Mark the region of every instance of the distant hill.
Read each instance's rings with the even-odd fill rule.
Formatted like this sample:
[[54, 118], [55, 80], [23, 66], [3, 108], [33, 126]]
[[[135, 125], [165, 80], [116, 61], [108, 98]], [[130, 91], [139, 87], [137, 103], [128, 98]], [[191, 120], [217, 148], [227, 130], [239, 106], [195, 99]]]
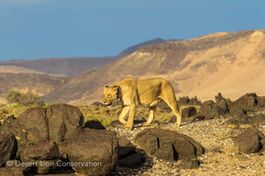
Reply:
[[61, 88], [55, 90], [47, 96], [47, 99], [73, 103], [88, 103], [95, 100], [100, 100], [102, 93], [102, 88], [105, 84], [109, 84], [131, 75], [138, 78], [155, 77], [163, 77], [170, 80], [174, 87], [178, 96], [198, 96], [201, 100], [212, 99], [218, 92], [222, 92], [225, 96], [236, 98], [247, 92], [256, 92], [261, 95], [265, 95], [265, 84], [264, 80], [265, 74], [265, 30], [256, 30], [254, 31], [243, 31], [231, 33], [226, 32], [211, 34], [188, 40], [174, 40], [145, 44], [133, 49], [129, 49], [127, 52], [110, 64], [104, 67], [73, 78]]
[[76, 104], [84, 104], [101, 99], [103, 86], [107, 84], [112, 84], [131, 75], [136, 78], [161, 77], [170, 80], [176, 92], [176, 96], [196, 96], [201, 100], [213, 99], [218, 92], [222, 92], [223, 95], [234, 99], [248, 92], [255, 92], [260, 95], [265, 95], [265, 84], [264, 80], [265, 74], [265, 30], [253, 30], [251, 31], [242, 31], [230, 33], [224, 32], [210, 34], [187, 40], [171, 40], [165, 41], [161, 39], [157, 39], [149, 41], [130, 47], [122, 52], [119, 56], [115, 57], [95, 58], [79, 58], [36, 60], [28, 61], [10, 61], [0, 62], [0, 96], [13, 89], [23, 92], [31, 91], [43, 96], [47, 100], [52, 100]]
[[75, 76], [93, 69], [98, 68], [113, 61], [116, 58], [112, 57], [84, 57], [80, 58], [50, 58], [46, 59], [28, 60], [6, 61], [4, 61], [0, 62], [0, 66], [17, 66], [21, 68], [22, 67], [40, 72], [54, 75], [69, 76]]
[[161, 43], [166, 41], [160, 38], [154, 38], [156, 39], [149, 40], [139, 44], [134, 45], [122, 51], [119, 55], [119, 57], [121, 57], [129, 54], [135, 51], [139, 48], [145, 45], [154, 44], [156, 44]]
[[57, 77], [45, 74], [25, 73], [0, 73], [0, 83], [1, 81], [0, 90], [0, 97], [5, 97], [6, 93], [12, 90], [18, 91], [22, 93], [24, 93], [31, 92], [40, 96], [46, 95], [55, 89], [58, 89], [66, 83], [68, 79], [63, 77]]
[[0, 65], [0, 74], [3, 73], [27, 73], [40, 74], [44, 74], [44, 73], [34, 70], [23, 67], [6, 65]]

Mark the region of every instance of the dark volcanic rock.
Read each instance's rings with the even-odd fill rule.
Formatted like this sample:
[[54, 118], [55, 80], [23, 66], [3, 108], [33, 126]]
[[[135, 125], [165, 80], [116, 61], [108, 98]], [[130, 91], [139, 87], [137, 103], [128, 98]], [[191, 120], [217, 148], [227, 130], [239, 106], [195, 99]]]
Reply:
[[30, 162], [34, 163], [34, 165], [28, 167], [34, 167], [36, 168], [36, 172], [40, 174], [47, 174], [51, 172], [51, 171], [57, 167], [56, 163], [60, 156], [59, 149], [56, 143], [54, 142], [45, 142], [47, 143], [43, 143], [32, 145], [30, 145], [24, 146], [20, 154], [21, 161], [27, 163], [25, 162]]
[[238, 116], [231, 119], [227, 121], [228, 126], [232, 128], [242, 128], [242, 126], [247, 126], [245, 125], [252, 126], [252, 124], [249, 116], [245, 115], [240, 115], [242, 116]]
[[178, 102], [179, 105], [188, 105], [190, 100], [191, 99], [187, 96], [183, 96], [185, 97], [179, 97]]
[[118, 157], [118, 164], [120, 167], [135, 168], [139, 168], [145, 162], [145, 158], [144, 154], [138, 151], [135, 146], [133, 146], [129, 140], [125, 137], [121, 137], [119, 140]]
[[230, 100], [225, 99], [221, 94], [220, 92], [215, 98], [216, 99], [216, 103], [213, 101], [212, 100], [206, 101], [202, 104], [199, 114], [201, 115], [199, 116], [203, 116], [207, 119], [217, 118], [226, 114], [229, 113], [229, 105], [227, 105], [231, 102], [227, 102]]
[[191, 98], [187, 97], [189, 96], [183, 96], [185, 97], [181, 97], [178, 99], [178, 103], [180, 106], [187, 105], [199, 105], [200, 106], [202, 104], [201, 101], [199, 101], [197, 97]]
[[131, 142], [124, 136], [123, 136], [119, 138], [119, 146], [121, 147], [125, 147], [132, 146]]
[[244, 128], [248, 127], [261, 125], [265, 125], [265, 115], [263, 114], [256, 114], [258, 115], [250, 116], [246, 115], [242, 115], [235, 117], [228, 121], [227, 122], [228, 125], [233, 128]]
[[39, 174], [47, 174], [51, 173], [55, 170], [57, 166], [57, 162], [58, 160], [56, 159], [54, 160], [38, 160], [36, 163], [36, 172]]
[[31, 128], [26, 130], [26, 139], [27, 143], [32, 144], [36, 144], [45, 142], [47, 140], [44, 140], [40, 134], [40, 133], [36, 127], [35, 128]]
[[46, 111], [44, 108], [37, 107], [35, 108], [31, 108], [27, 110], [20, 115], [17, 120], [18, 124], [23, 127], [27, 130], [35, 131], [35, 135], [38, 136], [37, 141], [37, 142], [44, 141], [48, 140], [49, 135], [48, 132], [48, 126], [47, 122]]
[[166, 102], [161, 99], [162, 100], [158, 101], [157, 107], [161, 109], [166, 112], [171, 112], [172, 111], [170, 107], [165, 103]]
[[9, 134], [4, 133], [0, 133], [0, 167], [4, 166], [6, 162], [6, 161], [14, 159], [16, 157], [17, 147], [17, 141], [14, 135], [15, 134], [7, 133]]
[[210, 100], [208, 101], [203, 102], [203, 103], [200, 110], [199, 114], [202, 116], [203, 116], [208, 119], [211, 119], [219, 116], [216, 106], [216, 103], [214, 101]]
[[115, 133], [105, 130], [95, 130], [86, 128], [75, 132], [73, 136], [66, 142], [65, 147], [65, 151], [67, 154], [70, 161], [74, 163], [77, 162], [81, 164], [73, 166], [73, 169], [78, 173], [89, 175], [105, 175], [109, 173], [113, 169], [117, 162], [118, 156], [118, 140]]
[[138, 152], [134, 152], [129, 155], [125, 157], [119, 159], [118, 164], [120, 167], [133, 168], [137, 168], [141, 166], [145, 162], [145, 158], [143, 154]]
[[84, 125], [84, 119], [82, 114], [80, 110], [76, 107], [70, 105], [62, 104], [55, 104], [57, 105], [52, 105], [48, 107], [47, 106], [46, 112], [48, 121], [49, 129], [49, 140], [52, 140], [60, 142], [64, 140], [65, 139], [67, 139], [72, 135], [74, 131]]
[[230, 108], [230, 112], [233, 114], [246, 114], [246, 112], [255, 110], [255, 109], [259, 107], [258, 98], [258, 96], [254, 93], [249, 93], [244, 95], [232, 103]]
[[191, 98], [189, 102], [190, 105], [201, 105], [202, 104], [200, 100], [197, 100], [199, 99], [195, 96], [196, 97]]
[[[17, 140], [16, 140], [18, 151], [17, 150], [17, 155], [19, 155], [19, 150], [21, 145], [23, 145], [27, 143], [27, 141], [26, 137], [27, 133], [24, 127], [17, 123], [17, 119], [12, 119], [14, 120], [9, 120], [4, 122], [3, 125], [0, 126], [0, 133], [13, 134]], [[42, 137], [38, 137], [39, 140]], [[38, 133], [37, 133], [38, 135], [40, 134]]]
[[[28, 170], [30, 174], [68, 173], [68, 171], [89, 175], [106, 175], [112, 170], [118, 162], [118, 140], [115, 133], [105, 130], [97, 130], [85, 128], [91, 126], [91, 123], [87, 123], [85, 127], [83, 116], [79, 109], [69, 105], [60, 104], [50, 106], [47, 108], [32, 108], [27, 110], [16, 119], [12, 118], [10, 122], [5, 122], [1, 127], [1, 132], [14, 131], [20, 141], [18, 153], [17, 148], [15, 135], [0, 135], [0, 161], [2, 166], [8, 161], [16, 159], [20, 160], [23, 162], [33, 162], [33, 165], [22, 168]], [[135, 151], [134, 148], [132, 153], [124, 152], [128, 158], [122, 162], [131, 166], [137, 164], [139, 156]], [[5, 168], [1, 174], [18, 175], [23, 174], [24, 170], [15, 170], [12, 168]], [[75, 163], [72, 167], [69, 166], [61, 168], [57, 167], [57, 161], [61, 160], [68, 162]], [[92, 122], [92, 127], [98, 126], [93, 123]], [[23, 137], [24, 142], [21, 142]], [[59, 153], [59, 146], [61, 151]]]
[[51, 160], [59, 158], [60, 155], [58, 146], [57, 145], [55, 142], [45, 142], [47, 143], [43, 143], [32, 145], [24, 146], [23, 150], [21, 152], [20, 157], [22, 161], [27, 161], [44, 160]]
[[17, 122], [20, 126], [24, 128], [26, 132], [26, 137], [29, 142], [34, 144], [42, 142], [49, 140], [60, 142], [68, 138], [73, 134], [75, 130], [83, 126], [84, 122], [83, 116], [80, 110], [76, 107], [70, 105], [62, 104], [56, 104], [50, 106], [46, 108], [31, 108], [27, 110], [18, 117]]
[[219, 116], [220, 115], [226, 115], [224, 114], [229, 113], [229, 109], [227, 99], [224, 98], [221, 93], [217, 93], [219, 94], [216, 96], [215, 95], [216, 105], [216, 110]]
[[145, 129], [136, 136], [136, 143], [149, 155], [157, 157], [157, 158], [169, 161], [186, 160], [191, 160], [196, 158], [204, 153], [204, 148], [197, 142], [188, 136], [171, 131], [167, 130], [155, 129]]
[[130, 155], [134, 153], [135, 153], [135, 147], [133, 146], [119, 146], [118, 151], [118, 155], [119, 159], [121, 159]]
[[182, 117], [186, 118], [191, 117], [197, 114], [196, 108], [192, 106], [185, 108], [182, 110]]
[[118, 155], [119, 159], [123, 158], [134, 153], [135, 153], [135, 146], [133, 146], [129, 140], [125, 137], [124, 136], [120, 138], [119, 139], [118, 143], [119, 143], [118, 151]]
[[265, 96], [259, 96], [261, 97], [257, 97], [258, 102], [260, 106], [264, 108], [265, 106]]
[[235, 138], [234, 143], [239, 152], [246, 153], [255, 153], [264, 150], [263, 145], [264, 147], [265, 142], [265, 138], [264, 134], [263, 134], [255, 128], [249, 128]]

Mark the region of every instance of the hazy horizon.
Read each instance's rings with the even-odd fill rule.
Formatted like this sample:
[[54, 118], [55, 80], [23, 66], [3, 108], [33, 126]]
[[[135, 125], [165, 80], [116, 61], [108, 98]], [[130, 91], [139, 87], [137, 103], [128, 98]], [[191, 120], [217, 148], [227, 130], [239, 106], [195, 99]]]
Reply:
[[220, 32], [236, 32], [242, 30], [246, 30], [265, 29], [265, 12], [263, 9], [265, 2], [260, 0], [250, 1], [230, 0], [218, 1], [206, 0], [200, 1], [190, 0], [183, 2], [155, 0], [151, 2], [146, 0], [110, 0], [106, 2], [102, 0], [96, 1], [72, 0], [0, 0], [0, 60], [35, 59], [48, 58], [114, 56], [120, 53], [123, 49], [142, 42], [156, 38], [169, 39], [187, 39], [211, 33]]

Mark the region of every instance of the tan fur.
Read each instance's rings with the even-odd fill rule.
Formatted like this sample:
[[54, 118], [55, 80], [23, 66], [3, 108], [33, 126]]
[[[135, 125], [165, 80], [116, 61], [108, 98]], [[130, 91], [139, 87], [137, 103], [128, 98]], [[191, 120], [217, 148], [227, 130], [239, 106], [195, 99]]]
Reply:
[[[136, 111], [137, 105], [142, 104], [148, 106], [150, 111], [148, 119], [145, 125], [148, 125], [153, 121], [155, 109], [159, 99], [163, 99], [168, 105], [177, 118], [177, 123], [180, 127], [181, 123], [181, 116], [176, 99], [172, 85], [167, 80], [159, 78], [153, 78], [149, 79], [140, 80], [132, 79], [125, 79], [119, 82], [113, 86], [105, 86], [104, 91], [104, 103], [109, 105], [118, 98], [122, 101], [123, 107], [121, 114], [119, 116], [119, 121], [124, 124], [126, 124], [126, 127], [132, 129], [133, 125], [134, 116]], [[129, 117], [126, 123], [125, 117], [129, 112]]]

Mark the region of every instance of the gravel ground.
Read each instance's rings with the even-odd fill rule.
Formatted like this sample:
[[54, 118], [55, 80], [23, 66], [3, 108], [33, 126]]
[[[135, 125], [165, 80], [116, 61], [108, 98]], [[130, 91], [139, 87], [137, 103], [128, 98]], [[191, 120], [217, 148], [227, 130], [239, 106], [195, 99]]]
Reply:
[[[198, 169], [181, 169], [178, 167], [178, 163], [174, 163], [158, 160], [154, 158], [149, 159], [142, 168], [134, 170], [132, 169], [121, 172], [118, 172], [118, 175], [123, 175], [166, 176], [215, 176], [231, 176], [229, 175], [238, 176], [260, 176], [265, 175], [265, 154], [251, 154], [251, 155], [235, 153], [233, 145], [233, 138], [244, 131], [246, 129], [239, 129], [229, 128], [226, 123], [230, 118], [222, 119], [206, 120], [184, 125], [180, 128], [173, 124], [166, 124], [162, 125], [154, 124], [150, 127], [157, 127], [163, 129], [167, 129], [179, 132], [187, 135], [199, 142], [206, 148], [206, 153], [199, 158], [202, 164]], [[134, 143], [134, 136], [147, 127], [138, 127], [131, 131], [127, 130], [122, 126], [108, 127], [109, 130], [116, 131], [119, 136], [125, 136]], [[265, 126], [258, 126], [258, 129], [265, 134]]]

